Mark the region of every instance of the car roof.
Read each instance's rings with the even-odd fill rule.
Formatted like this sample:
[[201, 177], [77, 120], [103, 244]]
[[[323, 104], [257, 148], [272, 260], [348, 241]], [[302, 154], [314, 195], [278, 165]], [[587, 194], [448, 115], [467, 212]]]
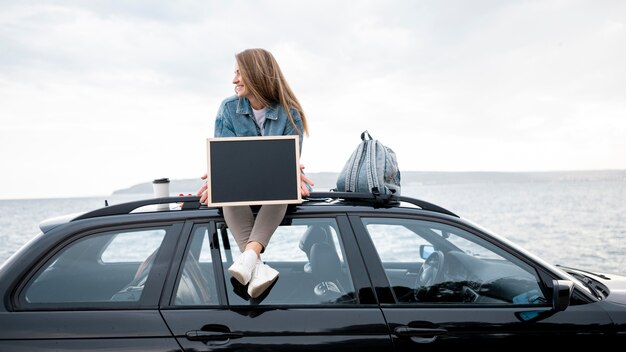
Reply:
[[[165, 213], [169, 211], [181, 211], [207, 209], [215, 209], [220, 207], [208, 207], [200, 202], [200, 196], [179, 196], [173, 197], [151, 198], [111, 205], [83, 213], [65, 215], [44, 220], [38, 225], [44, 233], [60, 225], [74, 221], [135, 213], [143, 213], [157, 210], [162, 211], [164, 210], [156, 207], [164, 204], [173, 204], [177, 206], [165, 208]], [[416, 207], [422, 210], [434, 212], [459, 218], [459, 216], [450, 211], [435, 204], [414, 198], [389, 194], [346, 192], [313, 192], [298, 206], [305, 207], [328, 205], [343, 207], [348, 206], [360, 206], [367, 209], [394, 208]]]

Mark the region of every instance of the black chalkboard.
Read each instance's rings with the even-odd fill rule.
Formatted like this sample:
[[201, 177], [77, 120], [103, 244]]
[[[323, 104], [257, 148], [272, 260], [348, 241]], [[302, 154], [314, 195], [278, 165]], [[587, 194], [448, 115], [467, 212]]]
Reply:
[[207, 205], [212, 206], [275, 204], [284, 204], [301, 203], [298, 136], [291, 136], [235, 137], [219, 138], [207, 138], [207, 147], [208, 170], [207, 175], [208, 196]]

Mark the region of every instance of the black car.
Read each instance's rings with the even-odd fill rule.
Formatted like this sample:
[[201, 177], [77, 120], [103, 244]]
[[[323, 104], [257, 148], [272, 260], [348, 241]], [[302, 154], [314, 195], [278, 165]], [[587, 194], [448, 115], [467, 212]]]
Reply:
[[626, 277], [554, 267], [506, 240], [483, 229], [434, 204], [406, 197], [353, 193], [313, 193], [304, 203], [291, 206], [263, 256], [263, 260], [280, 272], [279, 279], [260, 297], [252, 299], [226, 271], [239, 251], [219, 209], [200, 205], [198, 197], [156, 198], [108, 206], [90, 212], [47, 220], [40, 224], [41, 232], [0, 267], [0, 351], [292, 351], [345, 350], [364, 351], [445, 350], [481, 347], [543, 348], [538, 343], [550, 338], [560, 348], [587, 346], [601, 348], [605, 342], [626, 343]]

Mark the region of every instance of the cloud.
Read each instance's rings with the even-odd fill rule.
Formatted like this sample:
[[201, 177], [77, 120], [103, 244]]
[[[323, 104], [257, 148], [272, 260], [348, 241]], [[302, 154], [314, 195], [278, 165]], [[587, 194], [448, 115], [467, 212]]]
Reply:
[[[212, 136], [213, 120], [220, 101], [232, 93], [233, 54], [248, 47], [265, 47], [274, 53], [310, 119], [311, 137], [304, 141], [303, 160], [309, 171], [339, 171], [365, 129], [394, 149], [404, 170], [535, 170], [625, 168], [626, 88], [624, 2], [610, 1], [599, 4], [583, 1], [502, 2], [494, 1], [323, 1], [308, 3], [285, 1], [145, 1], [119, 2], [103, 1], [3, 2], [0, 8], [0, 158], [14, 165], [1, 178], [0, 198], [20, 197], [107, 194], [116, 189], [159, 177], [182, 178], [199, 176], [204, 168], [204, 138]], [[33, 187], [45, 176], [49, 188]]]

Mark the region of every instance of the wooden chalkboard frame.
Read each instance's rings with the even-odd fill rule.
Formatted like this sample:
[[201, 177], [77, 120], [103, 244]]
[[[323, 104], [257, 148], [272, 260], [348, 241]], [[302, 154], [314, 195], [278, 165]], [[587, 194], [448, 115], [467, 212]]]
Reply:
[[230, 137], [212, 138], [207, 138], [207, 206], [261, 205], [266, 204], [297, 204], [302, 203], [300, 186], [299, 149], [299, 139], [295, 134], [286, 136]]

